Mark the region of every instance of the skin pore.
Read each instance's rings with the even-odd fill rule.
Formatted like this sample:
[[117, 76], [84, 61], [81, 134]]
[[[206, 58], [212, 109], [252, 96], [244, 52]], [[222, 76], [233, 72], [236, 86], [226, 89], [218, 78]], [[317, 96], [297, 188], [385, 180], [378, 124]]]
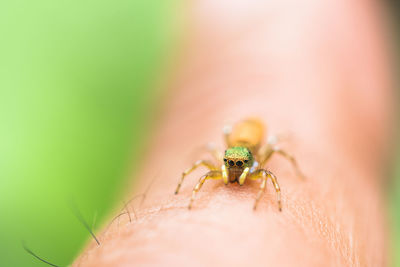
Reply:
[[[340, 0], [320, 1], [251, 1], [247, 0], [229, 1], [200, 0], [191, 2], [188, 8], [188, 47], [177, 78], [172, 87], [177, 89], [170, 98], [151, 145], [148, 157], [138, 175], [139, 185], [135, 192], [142, 193], [156, 177], [142, 206], [140, 200], [131, 202], [127, 207], [134, 208], [137, 218], [130, 221], [128, 216], [122, 216], [100, 235], [101, 247], [92, 241], [72, 266], [384, 266], [388, 264], [385, 214], [383, 165], [388, 149], [393, 97], [380, 3], [373, 1]], [[178, 196], [173, 194], [181, 173], [198, 159], [207, 158], [206, 154], [191, 155], [198, 147], [212, 141], [224, 152], [222, 128], [225, 123], [235, 122], [252, 115], [262, 118], [267, 124], [269, 134], [287, 134], [281, 146], [296, 157], [307, 178], [304, 182], [297, 177], [289, 163], [278, 155], [274, 155], [266, 167], [276, 175], [282, 191], [282, 213], [278, 210], [275, 192], [269, 180], [265, 194], [254, 212], [252, 208], [260, 183], [248, 180], [241, 188], [237, 183], [225, 186], [221, 180], [208, 180], [198, 193], [190, 211], [187, 207], [194, 185], [207, 170], [200, 168], [187, 177]]]

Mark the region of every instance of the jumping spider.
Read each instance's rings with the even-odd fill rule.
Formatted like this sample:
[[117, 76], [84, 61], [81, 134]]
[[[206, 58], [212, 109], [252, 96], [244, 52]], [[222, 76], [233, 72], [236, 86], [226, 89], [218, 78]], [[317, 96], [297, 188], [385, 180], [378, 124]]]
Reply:
[[281, 155], [290, 161], [299, 177], [304, 178], [304, 176], [300, 170], [294, 157], [275, 146], [275, 141], [270, 141], [262, 147], [261, 142], [263, 141], [265, 128], [263, 123], [257, 119], [246, 119], [224, 130], [224, 135], [227, 148], [224, 155], [214, 148], [209, 150], [213, 155], [222, 164], [219, 168], [210, 161], [200, 160], [195, 163], [183, 173], [175, 192], [177, 195], [185, 177], [199, 166], [204, 166], [211, 171], [202, 176], [194, 188], [192, 194], [188, 208], [191, 209], [196, 194], [201, 188], [205, 181], [209, 179], [222, 179], [225, 184], [238, 182], [242, 186], [247, 178], [254, 180], [261, 179], [260, 188], [254, 204], [254, 209], [256, 209], [258, 203], [265, 190], [268, 178], [270, 178], [277, 194], [277, 199], [279, 210], [282, 211], [280, 188], [275, 175], [263, 167], [273, 154], [276, 153]]

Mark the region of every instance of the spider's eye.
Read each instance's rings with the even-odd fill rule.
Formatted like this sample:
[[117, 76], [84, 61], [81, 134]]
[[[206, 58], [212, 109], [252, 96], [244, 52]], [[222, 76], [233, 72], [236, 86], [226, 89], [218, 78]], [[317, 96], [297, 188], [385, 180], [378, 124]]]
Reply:
[[235, 164], [233, 160], [229, 160], [228, 163], [230, 166], [234, 166]]
[[248, 160], [244, 160], [244, 163], [248, 163]]
[[222, 159], [225, 161], [223, 162], [227, 162], [227, 159], [226, 158]]
[[240, 167], [243, 165], [243, 162], [239, 160], [239, 161], [236, 162], [236, 165]]

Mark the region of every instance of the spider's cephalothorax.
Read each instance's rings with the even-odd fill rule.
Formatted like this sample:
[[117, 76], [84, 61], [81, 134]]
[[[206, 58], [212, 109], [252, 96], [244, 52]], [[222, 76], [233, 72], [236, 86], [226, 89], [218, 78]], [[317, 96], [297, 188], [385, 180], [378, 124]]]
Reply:
[[239, 179], [241, 175], [246, 168], [252, 168], [254, 161], [254, 159], [249, 149], [245, 147], [234, 147], [228, 148], [225, 152], [224, 158], [223, 160], [228, 173], [228, 179], [231, 183], [235, 182], [239, 182]]
[[232, 127], [226, 127], [224, 132], [227, 148], [223, 156], [217, 149], [210, 149], [213, 156], [219, 164], [213, 162], [202, 160], [198, 161], [190, 168], [183, 172], [180, 182], [176, 189], [175, 194], [177, 194], [186, 175], [187, 175], [199, 166], [206, 166], [210, 171], [201, 177], [193, 190], [189, 205], [190, 210], [196, 194], [207, 179], [222, 179], [225, 184], [237, 182], [241, 185], [245, 184], [246, 179], [261, 180], [260, 189], [255, 201], [254, 208], [255, 209], [261, 197], [265, 190], [267, 180], [270, 178], [277, 193], [277, 197], [279, 210], [281, 210], [280, 189], [277, 179], [274, 174], [263, 168], [265, 164], [270, 158], [275, 153], [282, 155], [291, 162], [298, 176], [304, 177], [300, 171], [294, 158], [283, 150], [276, 147], [274, 142], [268, 142], [262, 146], [265, 129], [263, 123], [257, 119], [246, 119], [236, 124]]

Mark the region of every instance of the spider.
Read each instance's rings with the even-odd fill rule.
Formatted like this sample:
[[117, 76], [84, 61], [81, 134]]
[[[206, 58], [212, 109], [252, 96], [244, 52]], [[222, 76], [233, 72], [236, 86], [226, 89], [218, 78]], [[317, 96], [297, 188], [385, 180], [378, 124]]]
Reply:
[[200, 190], [206, 180], [211, 179], [222, 179], [225, 184], [237, 182], [239, 185], [243, 185], [247, 178], [254, 180], [261, 180], [259, 191], [256, 197], [253, 208], [256, 209], [259, 201], [265, 191], [267, 180], [271, 179], [276, 192], [279, 211], [282, 211], [281, 198], [281, 191], [276, 176], [271, 172], [263, 168], [263, 167], [273, 154], [279, 154], [290, 161], [297, 175], [304, 179], [304, 176], [300, 170], [294, 157], [289, 154], [285, 151], [280, 149], [275, 145], [276, 141], [275, 137], [271, 138], [265, 145], [261, 146], [264, 136], [265, 129], [264, 125], [259, 119], [249, 118], [237, 123], [232, 127], [225, 127], [224, 132], [224, 136], [227, 147], [223, 156], [216, 148], [208, 148], [216, 160], [221, 163], [220, 167], [209, 161], [204, 160], [200, 160], [196, 162], [189, 168], [183, 172], [174, 194], [178, 194], [184, 178], [198, 167], [203, 166], [209, 169], [207, 173], [201, 177], [192, 192], [188, 208], [191, 209], [197, 192]]

